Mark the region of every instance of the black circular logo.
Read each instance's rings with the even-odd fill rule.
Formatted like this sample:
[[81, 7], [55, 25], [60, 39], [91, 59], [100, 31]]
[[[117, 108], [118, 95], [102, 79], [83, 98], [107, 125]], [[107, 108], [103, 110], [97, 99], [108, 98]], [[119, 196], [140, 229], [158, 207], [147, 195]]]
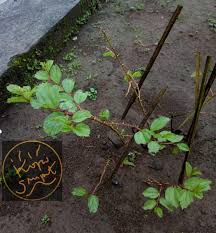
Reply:
[[48, 144], [44, 142], [34, 140], [32, 141], [27, 141], [21, 142], [12, 147], [9, 151], [5, 156], [3, 160], [2, 172], [4, 183], [7, 188], [10, 192], [12, 194], [19, 199], [24, 200], [41, 200], [49, 198], [56, 190], [59, 186], [61, 182], [62, 178], [62, 164], [61, 159], [58, 153]]

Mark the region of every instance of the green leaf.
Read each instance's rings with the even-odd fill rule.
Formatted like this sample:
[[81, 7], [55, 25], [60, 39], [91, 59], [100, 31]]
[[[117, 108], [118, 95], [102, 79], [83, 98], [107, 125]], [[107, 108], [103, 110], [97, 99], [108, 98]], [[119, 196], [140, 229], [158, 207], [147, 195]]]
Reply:
[[53, 65], [54, 61], [52, 60], [47, 60], [46, 63], [46, 70], [48, 73]]
[[166, 208], [169, 212], [173, 212], [173, 208], [171, 204], [168, 202], [170, 201], [168, 201], [164, 198], [162, 196], [162, 199], [161, 197], [159, 201], [162, 206]]
[[91, 117], [92, 116], [90, 112], [86, 110], [82, 110], [78, 111], [73, 115], [72, 120], [77, 123], [81, 122]]
[[35, 90], [36, 89], [31, 89], [31, 87], [29, 86], [25, 86], [21, 87], [17, 85], [11, 84], [7, 86], [7, 90], [13, 94], [17, 95], [18, 96], [13, 96], [6, 101], [9, 103], [25, 103], [30, 101]]
[[[198, 72], [194, 71], [191, 75], [192, 78], [196, 78], [196, 73]], [[199, 75], [200, 78], [202, 75], [202, 71], [200, 70], [198, 75]]]
[[64, 113], [58, 112], [53, 112], [45, 118], [43, 126], [44, 131], [50, 136], [55, 136], [60, 133], [62, 133], [71, 132], [72, 130], [71, 122], [70, 121], [68, 117], [69, 116], [65, 116]]
[[193, 168], [192, 167], [189, 162], [186, 162], [186, 173], [187, 177], [191, 177], [192, 175]]
[[103, 57], [113, 57], [114, 59], [115, 55], [114, 52], [113, 52], [110, 50], [107, 51], [103, 53]]
[[185, 136], [175, 134], [170, 131], [163, 131], [158, 134], [168, 141], [173, 142], [171, 143], [176, 143], [182, 141], [182, 140], [184, 137]]
[[65, 79], [62, 81], [62, 85], [66, 93], [71, 93], [74, 88], [75, 85], [75, 81], [72, 79]]
[[155, 134], [152, 136], [156, 139], [157, 139], [158, 142], [165, 142], [168, 140], [160, 134]]
[[163, 216], [163, 211], [160, 207], [156, 207], [155, 209], [154, 207], [154, 212], [158, 217], [162, 218]]
[[29, 86], [23, 86], [22, 88], [22, 92], [27, 92], [31, 91], [31, 87]]
[[59, 106], [61, 110], [70, 112], [71, 113], [75, 113], [77, 110], [77, 108], [74, 102], [70, 101], [66, 101], [68, 100], [64, 101], [61, 101]]
[[73, 100], [72, 96], [70, 96], [70, 95], [66, 93], [61, 93], [60, 91], [60, 101], [63, 102], [70, 102], [75, 104]]
[[41, 62], [40, 64], [43, 70], [49, 72], [54, 62], [53, 60], [48, 60], [45, 62]]
[[73, 102], [66, 101], [61, 103], [60, 104], [59, 106], [61, 110], [70, 112], [71, 113], [75, 113], [77, 111], [77, 107], [76, 106]]
[[185, 188], [195, 193], [205, 192], [210, 190], [211, 188], [211, 186], [210, 186], [212, 182], [210, 180], [201, 178], [199, 177], [192, 177], [190, 178], [186, 180], [185, 179], [184, 186]]
[[129, 76], [127, 73], [124, 77], [124, 80], [128, 82], [131, 80], [130, 74]]
[[149, 142], [151, 138], [152, 135], [154, 135], [154, 132], [153, 132], [148, 129], [144, 129], [140, 131], [143, 133], [143, 134], [146, 141]]
[[71, 191], [73, 192], [71, 192], [73, 196], [82, 197], [86, 195], [87, 194], [88, 194], [87, 190], [85, 188], [81, 187], [76, 187]]
[[134, 167], [135, 167], [135, 166], [134, 162], [130, 161], [129, 161], [128, 157], [126, 157], [123, 162], [123, 165]]
[[83, 90], [79, 90], [75, 92], [74, 97], [74, 101], [78, 104], [82, 103], [87, 99], [88, 95], [88, 93], [86, 92], [81, 91]]
[[90, 130], [89, 126], [83, 123], [79, 123], [81, 124], [77, 124], [75, 127], [74, 126], [72, 130], [77, 136], [82, 137], [89, 137], [90, 135]]
[[182, 190], [182, 191], [179, 201], [181, 208], [184, 209], [188, 207], [193, 201], [193, 193], [189, 191], [185, 190]]
[[39, 85], [36, 90], [36, 98], [34, 98], [31, 100], [31, 104], [33, 108], [37, 109], [41, 108], [54, 109], [58, 108], [60, 100], [59, 88], [49, 83], [43, 83]]
[[146, 210], [150, 210], [154, 209], [155, 205], [156, 207], [157, 202], [154, 200], [147, 200], [144, 204], [143, 209]]
[[161, 145], [158, 143], [154, 141], [150, 141], [152, 142], [148, 143], [148, 152], [152, 154], [155, 154], [159, 152], [161, 148]]
[[152, 134], [152, 132], [151, 131], [147, 129], [144, 129], [138, 132], [134, 135], [134, 139], [137, 144], [146, 144], [150, 141]]
[[32, 96], [32, 92], [30, 91], [24, 91], [22, 95], [27, 101], [28, 99], [28, 103], [30, 101]]
[[179, 206], [179, 192], [181, 191], [176, 188], [172, 187], [168, 187], [165, 192], [165, 198], [173, 207], [178, 208]]
[[202, 173], [199, 168], [195, 167], [194, 167], [192, 171], [191, 177], [192, 176], [197, 176], [202, 175]]
[[153, 121], [150, 127], [150, 130], [155, 131], [159, 130], [165, 127], [170, 120], [169, 118], [162, 116], [158, 118]]
[[204, 197], [204, 193], [202, 192], [195, 192], [197, 193], [194, 192], [193, 194], [195, 198], [200, 199], [200, 200]]
[[62, 74], [61, 70], [58, 65], [53, 65], [50, 71], [51, 80], [57, 84], [59, 84], [61, 80]]
[[104, 109], [100, 111], [99, 116], [100, 120], [105, 121], [110, 119], [110, 111], [108, 109]]
[[134, 134], [134, 139], [137, 144], [146, 144], [147, 143], [142, 132], [140, 131]]
[[16, 96], [18, 97], [11, 97], [7, 99], [7, 103], [25, 103], [29, 102], [29, 101], [25, 99], [25, 98], [21, 96]]
[[154, 199], [158, 197], [159, 196], [159, 192], [156, 188], [151, 187], [147, 188], [145, 191], [144, 189], [143, 195], [148, 198]]
[[49, 75], [47, 71], [38, 71], [35, 75], [34, 77], [39, 80], [43, 81], [47, 81], [49, 79]]
[[20, 86], [12, 84], [11, 84], [7, 86], [7, 90], [12, 93], [17, 95], [21, 95], [22, 93], [22, 88]]
[[132, 75], [133, 78], [140, 78], [142, 75], [141, 71], [135, 71]]
[[180, 150], [186, 152], [190, 150], [189, 146], [185, 143], [178, 143], [177, 146]]
[[88, 197], [88, 208], [90, 213], [96, 213], [98, 209], [99, 205], [99, 200], [97, 196], [92, 194]]

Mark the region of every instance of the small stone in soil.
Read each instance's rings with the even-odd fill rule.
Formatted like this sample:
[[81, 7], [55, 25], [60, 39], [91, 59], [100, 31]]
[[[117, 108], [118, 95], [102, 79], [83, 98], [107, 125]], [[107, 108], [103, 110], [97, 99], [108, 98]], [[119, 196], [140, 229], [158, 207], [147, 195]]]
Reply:
[[121, 148], [124, 144], [123, 143], [119, 138], [120, 137], [116, 136], [116, 134], [110, 131], [107, 135], [108, 138], [117, 149]]
[[112, 143], [109, 141], [104, 141], [102, 144], [101, 149], [104, 150], [108, 150], [112, 147]]
[[112, 181], [112, 185], [117, 186], [119, 185], [119, 183], [117, 179], [115, 178], [113, 178]]

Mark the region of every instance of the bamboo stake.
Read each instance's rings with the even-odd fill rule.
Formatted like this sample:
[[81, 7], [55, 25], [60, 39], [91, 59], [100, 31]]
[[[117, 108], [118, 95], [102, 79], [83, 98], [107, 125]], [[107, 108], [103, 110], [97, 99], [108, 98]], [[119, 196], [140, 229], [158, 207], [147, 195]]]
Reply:
[[195, 77], [195, 108], [196, 108], [199, 95], [200, 87], [200, 80], [201, 76], [200, 72], [201, 68], [201, 57], [200, 52], [197, 52], [196, 55], [196, 62]]
[[[151, 58], [150, 59], [148, 64], [143, 75], [142, 76], [138, 85], [138, 87], [140, 90], [142, 86], [147, 77], [151, 70], [166, 40], [170, 32], [178, 17], [183, 7], [179, 5], [178, 5], [169, 22], [154, 52]], [[125, 110], [122, 116], [122, 118], [123, 120], [126, 116], [129, 110], [135, 101], [137, 97], [136, 93], [134, 92], [131, 97]]]
[[[197, 104], [193, 120], [191, 124], [191, 126], [188, 132], [187, 138], [186, 142], [187, 141], [189, 148], [191, 148], [196, 131], [199, 118], [201, 110], [206, 99], [213, 83], [216, 78], [216, 63], [210, 77], [206, 85], [205, 85], [208, 72], [208, 69], [210, 61], [210, 57], [208, 56], [206, 60], [205, 68], [203, 76], [202, 81], [200, 88], [199, 96], [197, 102]], [[190, 151], [188, 152], [186, 152], [184, 159], [179, 177], [178, 183], [181, 184], [183, 184], [184, 180], [186, 164], [187, 161], [190, 153]]]
[[[167, 87], [161, 90], [155, 99], [152, 105], [150, 110], [148, 112], [144, 117], [140, 124], [139, 123], [139, 128], [143, 128], [147, 122], [149, 118], [158, 105], [160, 101], [162, 96], [164, 96], [165, 93], [167, 89]], [[130, 148], [134, 141], [133, 138], [133, 134], [128, 143], [125, 147], [125, 149], [122, 154], [115, 167], [112, 173], [111, 178], [113, 178], [116, 173], [119, 169], [124, 160], [128, 155]]]

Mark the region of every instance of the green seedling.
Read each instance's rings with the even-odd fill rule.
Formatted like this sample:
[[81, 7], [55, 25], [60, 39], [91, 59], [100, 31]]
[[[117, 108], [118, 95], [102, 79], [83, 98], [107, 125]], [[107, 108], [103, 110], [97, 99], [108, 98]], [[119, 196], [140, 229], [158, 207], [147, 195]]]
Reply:
[[136, 3], [135, 6], [130, 7], [130, 10], [133, 11], [141, 11], [145, 9], [145, 7], [144, 3]]
[[135, 167], [136, 153], [134, 152], [129, 152], [127, 157], [124, 159], [123, 164], [124, 166], [128, 166]]
[[209, 18], [208, 21], [209, 28], [213, 31], [216, 32], [216, 17], [214, 18]]
[[121, 1], [117, 1], [113, 6], [114, 10], [114, 12], [120, 14], [124, 14], [125, 10], [125, 8]]
[[98, 209], [99, 205], [99, 200], [98, 196], [97, 196], [93, 193], [89, 193], [85, 188], [81, 187], [76, 187], [72, 189], [71, 194], [76, 197], [83, 198], [87, 198], [87, 203], [89, 212], [92, 213], [96, 213]]
[[160, 0], [160, 6], [163, 7], [167, 7], [168, 6], [171, 1], [172, 3], [172, 0]]
[[88, 92], [88, 98], [93, 101], [96, 101], [97, 100], [97, 96], [98, 92], [96, 88], [94, 87], [90, 87], [87, 92]]
[[43, 225], [47, 225], [50, 221], [50, 219], [48, 215], [46, 214], [41, 218], [41, 222]]
[[86, 80], [89, 81], [87, 80], [92, 80], [93, 76], [92, 78], [92, 74], [90, 74], [86, 77], [85, 81]]
[[72, 61], [76, 59], [77, 57], [75, 54], [74, 50], [72, 50], [72, 51], [64, 55], [63, 60], [68, 61]]
[[77, 59], [67, 65], [67, 72], [74, 74], [76, 74], [77, 71], [81, 68], [81, 64], [79, 60]]

